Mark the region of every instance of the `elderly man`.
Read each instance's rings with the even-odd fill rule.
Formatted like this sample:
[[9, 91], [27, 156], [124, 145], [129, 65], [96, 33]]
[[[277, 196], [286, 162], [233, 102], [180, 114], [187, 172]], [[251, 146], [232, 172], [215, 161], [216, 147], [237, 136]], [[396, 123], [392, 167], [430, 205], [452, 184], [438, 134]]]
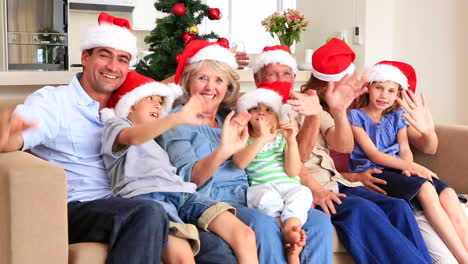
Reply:
[[36, 155], [60, 166], [66, 170], [68, 189], [68, 209], [69, 243], [90, 242], [102, 242], [108, 245], [108, 263], [160, 263], [168, 232], [168, 220], [162, 207], [151, 201], [113, 198], [101, 153], [101, 137], [103, 125], [99, 116], [99, 110], [107, 106], [111, 93], [117, 89], [126, 78], [130, 64], [135, 58], [137, 50], [136, 39], [127, 20], [114, 17], [102, 12], [99, 17], [99, 25], [89, 28], [81, 43], [83, 71], [75, 76], [68, 85], [57, 87], [45, 87], [36, 91], [28, 97], [23, 105], [19, 105], [13, 113], [8, 110], [1, 111], [0, 122], [0, 151], [29, 150]]

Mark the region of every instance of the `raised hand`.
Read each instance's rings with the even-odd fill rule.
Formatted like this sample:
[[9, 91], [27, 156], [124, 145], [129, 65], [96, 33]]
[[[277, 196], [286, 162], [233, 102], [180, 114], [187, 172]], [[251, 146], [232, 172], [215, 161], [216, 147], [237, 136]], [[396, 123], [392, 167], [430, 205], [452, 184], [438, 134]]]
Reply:
[[182, 107], [180, 111], [176, 113], [178, 116], [179, 121], [183, 124], [194, 125], [201, 125], [206, 124], [207, 120], [208, 119], [204, 118], [202, 114], [203, 106], [202, 102], [196, 96], [192, 96], [188, 102]]
[[430, 110], [429, 105], [424, 95], [421, 92], [421, 104], [416, 100], [413, 92], [409, 90], [402, 92], [403, 99], [399, 98], [396, 99], [402, 108], [406, 111], [403, 115], [408, 122], [417, 130], [422, 134], [426, 134], [435, 129], [434, 122]]
[[238, 65], [238, 69], [242, 69], [249, 64], [249, 58], [246, 52], [242, 51], [237, 51], [237, 45], [234, 45], [230, 50], [231, 52], [235, 54], [235, 58]]
[[320, 103], [319, 98], [315, 90], [311, 89], [305, 93], [301, 93], [293, 91], [291, 94], [292, 99], [287, 100], [287, 103], [291, 105], [293, 110], [294, 110], [300, 114], [306, 116], [317, 115], [321, 113], [323, 109]]
[[289, 121], [288, 123], [280, 123], [280, 128], [282, 131], [282, 133], [285, 138], [287, 142], [291, 142], [291, 140], [295, 140], [297, 133], [298, 133], [297, 128], [295, 124], [291, 115], [289, 114], [288, 113]]
[[258, 121], [259, 125], [259, 134], [257, 140], [263, 140], [264, 143], [268, 142], [272, 140], [276, 137], [278, 133], [275, 127], [272, 127], [272, 122], [270, 121], [265, 120], [264, 118], [260, 117]]
[[325, 94], [325, 99], [330, 109], [330, 112], [344, 112], [349, 107], [356, 97], [360, 96], [368, 90], [365, 85], [367, 82], [366, 78], [358, 71], [357, 71], [350, 75], [347, 75], [337, 82], [328, 81], [328, 86], [327, 90]]
[[220, 144], [220, 148], [229, 156], [243, 148], [244, 148], [249, 137], [247, 124], [251, 117], [249, 113], [245, 111], [241, 113], [234, 117], [235, 112], [232, 112], [228, 114], [224, 122], [221, 138]]
[[[27, 123], [17, 115], [13, 114], [11, 109], [5, 109], [0, 112], [0, 152], [11, 151], [9, 144], [11, 139], [14, 137], [18, 137], [22, 131], [26, 130], [30, 128], [36, 127], [37, 123]], [[16, 146], [16, 143], [13, 149], [18, 149], [22, 146]]]

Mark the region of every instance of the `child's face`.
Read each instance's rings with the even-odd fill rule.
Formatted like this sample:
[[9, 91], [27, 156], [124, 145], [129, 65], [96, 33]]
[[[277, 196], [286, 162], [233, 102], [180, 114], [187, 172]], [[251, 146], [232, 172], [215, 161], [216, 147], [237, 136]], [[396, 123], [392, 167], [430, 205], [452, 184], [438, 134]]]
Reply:
[[259, 128], [261, 122], [265, 124], [267, 124], [268, 128], [272, 129], [277, 127], [277, 121], [278, 123], [277, 115], [273, 108], [267, 105], [261, 103], [254, 107], [248, 110], [251, 115], [250, 123], [254, 129], [255, 130]]
[[145, 97], [139, 101], [133, 106], [131, 108], [128, 117], [128, 119], [134, 123], [134, 124], [147, 122], [159, 118], [161, 114], [163, 101], [162, 97], [155, 95]]
[[384, 110], [392, 106], [399, 95], [400, 85], [392, 81], [387, 81], [383, 82], [375, 82], [370, 85], [368, 90], [369, 96], [369, 104], [368, 106], [373, 108], [377, 110]]

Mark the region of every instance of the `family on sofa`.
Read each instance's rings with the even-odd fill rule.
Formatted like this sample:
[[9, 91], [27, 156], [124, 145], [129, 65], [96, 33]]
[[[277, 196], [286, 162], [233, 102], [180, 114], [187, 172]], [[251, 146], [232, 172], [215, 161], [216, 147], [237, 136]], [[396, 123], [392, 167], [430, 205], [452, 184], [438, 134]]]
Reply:
[[[431, 263], [441, 258], [468, 264], [468, 221], [460, 206], [461, 201], [452, 188], [437, 179], [437, 174], [414, 162], [408, 148], [408, 141], [428, 154], [437, 150], [437, 138], [429, 109], [424, 100], [422, 105], [414, 97], [416, 75], [409, 64], [386, 62], [375, 65], [364, 77], [354, 66], [355, 53], [341, 40], [333, 39], [313, 53], [313, 72], [301, 93], [291, 91], [297, 69], [296, 62], [285, 46], [266, 47], [253, 64], [255, 84], [266, 92], [246, 94], [247, 106], [239, 107], [239, 85], [235, 55], [225, 43], [191, 40], [180, 55], [173, 84], [165, 85], [128, 70], [136, 55], [136, 39], [127, 20], [100, 13], [98, 25], [90, 28], [81, 42], [83, 72], [77, 74], [67, 86], [45, 87], [30, 95], [22, 106], [0, 112], [0, 151], [27, 150], [65, 169], [68, 177], [68, 207], [69, 243], [103, 242], [109, 245], [107, 263], [236, 263], [332, 263], [332, 235], [334, 226], [342, 243], [357, 263]], [[441, 239], [427, 248], [413, 213], [422, 210], [433, 228], [424, 230]], [[362, 163], [348, 172], [338, 173], [329, 150], [351, 153], [351, 164]], [[308, 212], [296, 206], [304, 197], [288, 190], [291, 185], [307, 186], [304, 196], [310, 195]], [[358, 97], [361, 110], [347, 112]], [[264, 173], [256, 172], [274, 164]], [[401, 184], [410, 178], [418, 181]], [[175, 98], [178, 106], [171, 110]]]

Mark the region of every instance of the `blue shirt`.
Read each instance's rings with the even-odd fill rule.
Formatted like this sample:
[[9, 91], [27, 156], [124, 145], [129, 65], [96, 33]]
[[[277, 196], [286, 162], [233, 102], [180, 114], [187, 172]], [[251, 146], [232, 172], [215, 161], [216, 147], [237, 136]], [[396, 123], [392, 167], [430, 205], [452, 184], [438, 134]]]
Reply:
[[69, 85], [56, 87], [47, 86], [36, 91], [27, 98], [24, 104], [17, 106], [15, 112], [26, 120], [36, 121], [38, 126], [23, 132], [24, 144], [22, 150], [30, 149], [32, 153], [65, 169], [67, 175], [68, 191], [68, 201], [87, 201], [110, 197], [111, 195], [110, 182], [107, 176], [101, 152], [101, 141], [103, 126], [99, 116], [99, 103], [90, 98], [81, 86], [78, 79], [82, 76], [79, 72], [72, 80]]
[[[400, 130], [408, 126], [403, 117], [404, 110], [400, 109], [383, 116], [379, 122], [377, 123], [367, 116], [365, 112], [359, 109], [353, 109], [348, 114], [348, 118], [351, 124], [364, 129], [378, 150], [382, 152], [395, 157], [399, 157], [399, 151], [400, 151], [397, 139], [397, 135]], [[355, 146], [351, 154], [350, 153], [349, 168], [349, 172], [361, 172], [372, 168], [383, 169], [384, 167], [373, 162], [369, 158], [356, 141]]]
[[[216, 119], [220, 128], [214, 128], [207, 125], [196, 126], [188, 125], [179, 126], [168, 131], [162, 134], [157, 140], [161, 146], [168, 154], [171, 162], [177, 169], [177, 174], [182, 177], [185, 181], [191, 181], [192, 171], [194, 165], [200, 160], [212, 153], [219, 146], [225, 114], [217, 114]], [[217, 201], [223, 201], [232, 204], [246, 205], [246, 190], [248, 186], [247, 176], [244, 170], [235, 166], [231, 158], [222, 163], [218, 169], [204, 185], [200, 187], [197, 191]], [[176, 112], [180, 110], [180, 105], [171, 111]]]

